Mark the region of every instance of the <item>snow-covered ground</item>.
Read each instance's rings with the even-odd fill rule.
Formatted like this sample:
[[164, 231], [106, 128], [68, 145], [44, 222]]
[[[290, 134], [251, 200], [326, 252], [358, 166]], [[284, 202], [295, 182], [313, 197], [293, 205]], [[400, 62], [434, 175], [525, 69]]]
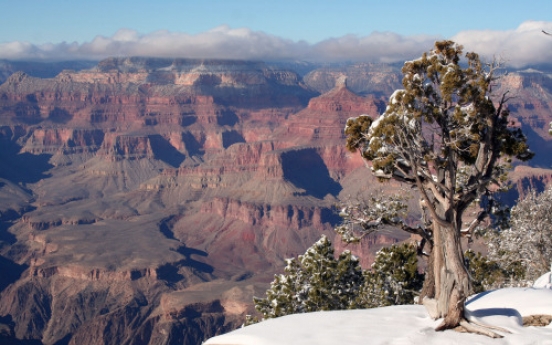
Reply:
[[505, 338], [495, 339], [480, 335], [461, 333], [451, 330], [436, 333], [434, 329], [441, 321], [429, 319], [424, 307], [419, 305], [397, 306], [363, 310], [335, 311], [298, 314], [272, 319], [206, 340], [205, 345], [297, 345], [301, 344], [332, 345], [340, 344], [349, 345], [381, 344], [408, 345], [412, 344], [437, 345], [447, 344], [494, 345], [552, 344], [552, 324], [545, 327], [522, 327], [522, 316], [541, 314], [552, 315], [552, 290], [541, 288], [510, 288], [481, 293], [470, 298], [467, 305], [471, 319], [482, 323], [505, 328], [512, 333], [502, 333]]

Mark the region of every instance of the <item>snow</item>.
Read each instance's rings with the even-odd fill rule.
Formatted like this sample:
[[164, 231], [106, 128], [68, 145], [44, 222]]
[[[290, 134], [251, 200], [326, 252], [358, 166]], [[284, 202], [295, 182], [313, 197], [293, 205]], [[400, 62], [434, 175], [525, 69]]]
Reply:
[[544, 327], [521, 327], [521, 317], [538, 314], [552, 315], [552, 290], [533, 288], [511, 288], [485, 292], [470, 298], [466, 304], [470, 320], [507, 329], [511, 334], [504, 333], [504, 338], [494, 339], [474, 334], [461, 333], [451, 330], [440, 332], [433, 331], [441, 320], [431, 320], [423, 306], [416, 305], [398, 306], [362, 310], [330, 311], [290, 315], [265, 321], [207, 340], [204, 345], [299, 345], [308, 344], [327, 345], [344, 344], [348, 345], [383, 344], [394, 344], [399, 345], [422, 344], [426, 345], [449, 344], [511, 345], [537, 344], [541, 345], [552, 344], [552, 325]]
[[552, 266], [551, 268], [551, 272], [546, 273], [540, 277], [534, 282], [533, 287], [538, 288], [545, 288], [552, 289]]
[[391, 104], [395, 104], [399, 103], [399, 97], [402, 97], [404, 93], [404, 90], [402, 89], [398, 89], [393, 92], [393, 93], [389, 98], [389, 103]]

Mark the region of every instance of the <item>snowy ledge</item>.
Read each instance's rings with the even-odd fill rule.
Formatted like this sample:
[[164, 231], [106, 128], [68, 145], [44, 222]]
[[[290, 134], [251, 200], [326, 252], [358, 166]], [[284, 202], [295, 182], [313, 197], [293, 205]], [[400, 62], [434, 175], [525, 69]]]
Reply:
[[385, 344], [407, 345], [414, 344], [434, 345], [449, 344], [468, 344], [495, 345], [552, 344], [552, 325], [541, 327], [522, 327], [522, 317], [533, 315], [552, 315], [552, 290], [539, 288], [511, 288], [485, 292], [470, 298], [467, 304], [470, 319], [511, 330], [511, 334], [503, 334], [505, 338], [493, 339], [480, 335], [461, 333], [451, 330], [443, 332], [435, 332], [434, 328], [441, 322], [429, 318], [423, 306], [416, 305], [398, 306], [361, 310], [335, 311], [298, 314], [272, 319], [206, 340], [205, 345], [301, 345], [306, 344], [327, 345], [344, 344], [348, 345]]

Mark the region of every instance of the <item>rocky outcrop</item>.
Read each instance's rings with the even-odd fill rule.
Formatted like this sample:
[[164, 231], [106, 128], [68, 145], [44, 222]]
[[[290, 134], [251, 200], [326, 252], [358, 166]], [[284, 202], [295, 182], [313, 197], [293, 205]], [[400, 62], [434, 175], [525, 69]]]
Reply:
[[509, 174], [510, 188], [505, 192], [500, 195], [501, 200], [509, 205], [513, 205], [519, 201], [517, 200], [524, 199], [529, 193], [534, 192], [539, 193], [552, 186], [552, 173], [551, 169], [535, 168], [519, 165]]
[[304, 78], [305, 83], [322, 94], [327, 92], [334, 88], [336, 81], [344, 76], [347, 77], [349, 87], [355, 93], [364, 95], [369, 94], [388, 97], [396, 89], [402, 87], [400, 69], [386, 64], [364, 63], [357, 64], [325, 67], [315, 69], [306, 74]]
[[37, 231], [47, 230], [51, 228], [57, 227], [63, 225], [74, 225], [93, 224], [98, 220], [91, 214], [87, 215], [81, 215], [73, 217], [68, 218], [60, 217], [42, 219], [38, 216], [37, 218], [26, 216], [21, 217], [22, 222], [26, 223], [30, 229]]
[[256, 62], [193, 60], [164, 60], [135, 58], [131, 59], [109, 59], [103, 62], [94, 70], [75, 72], [64, 72], [51, 79], [34, 78], [22, 72], [14, 73], [0, 88], [5, 110], [0, 115], [3, 122], [34, 124], [45, 122], [78, 124], [82, 126], [90, 124], [107, 128], [111, 126], [130, 125], [136, 127], [163, 125], [187, 126], [197, 122], [204, 125], [233, 125], [238, 121], [237, 116], [223, 106], [230, 106], [242, 108], [302, 107], [315, 93], [300, 83], [299, 77], [292, 71], [278, 70]]
[[95, 152], [101, 147], [105, 135], [103, 131], [98, 129], [84, 128], [67, 128], [52, 127], [48, 128], [37, 128], [33, 130], [21, 151], [36, 154], [48, 153], [53, 154], [60, 151], [64, 154], [72, 154], [88, 152]]
[[552, 105], [552, 79], [549, 74], [533, 70], [513, 72], [501, 77], [499, 80], [497, 94], [508, 92], [508, 107], [519, 121], [544, 138], [548, 139], [548, 124], [552, 118], [550, 114], [550, 109]]
[[[63, 343], [113, 343], [136, 342], [152, 344], [180, 343], [197, 344], [205, 338], [238, 326], [251, 304], [252, 292], [239, 298], [224, 292], [233, 286], [232, 277], [245, 277], [254, 283], [281, 263], [285, 255], [296, 254], [316, 237], [316, 232], [329, 228], [321, 214], [323, 208], [305, 200], [306, 194], [284, 180], [282, 155], [287, 144], [273, 138], [274, 129], [291, 114], [302, 108], [315, 93], [304, 86], [295, 72], [271, 68], [262, 63], [224, 61], [138, 59], [107, 59], [94, 69], [76, 72], [66, 71], [50, 79], [37, 78], [24, 73], [14, 73], [0, 88], [0, 139], [4, 144], [0, 150], [3, 159], [16, 161], [10, 169], [0, 168], [0, 177], [24, 181], [29, 189], [27, 196], [22, 189], [17, 207], [0, 193], [1, 221], [16, 222], [0, 228], [2, 240], [1, 253], [25, 272], [2, 283], [1, 320], [9, 320], [9, 335], [21, 339], [36, 339], [46, 344]], [[213, 274], [226, 278], [217, 293], [184, 291], [194, 285], [214, 278]], [[268, 237], [287, 243], [289, 231], [305, 234], [295, 243], [281, 244], [268, 255], [262, 253], [270, 246]], [[41, 168], [31, 176], [16, 178], [22, 167]], [[164, 303], [175, 290], [189, 297], [176, 299], [180, 304]], [[5, 195], [17, 185], [8, 180], [0, 189]], [[258, 193], [266, 181], [274, 181], [271, 192]], [[275, 204], [282, 195], [292, 200], [292, 205]], [[261, 231], [264, 226], [271, 228], [267, 234]]]
[[[227, 314], [219, 301], [188, 303], [179, 310], [173, 310], [167, 313], [159, 313], [155, 306], [159, 303], [155, 295], [143, 294], [141, 289], [124, 284], [110, 287], [97, 282], [83, 284], [78, 280], [57, 277], [56, 282], [49, 278], [42, 281], [51, 281], [51, 286], [38, 285], [30, 282], [20, 287], [17, 293], [18, 302], [7, 299], [3, 301], [3, 310], [7, 307], [11, 315], [18, 316], [11, 319], [9, 331], [14, 338], [25, 339], [40, 338], [44, 344], [62, 343], [71, 344], [141, 343], [154, 345], [171, 343], [198, 344], [204, 339], [234, 329], [240, 325], [242, 316]], [[23, 314], [17, 313], [17, 309], [23, 307], [33, 312]], [[51, 318], [56, 318], [57, 322], [51, 322]], [[82, 293], [87, 290], [93, 293]]]
[[347, 79], [344, 75], [337, 79], [335, 87], [328, 92], [320, 96], [310, 100], [307, 108], [290, 117], [287, 129], [287, 134], [296, 138], [300, 141], [307, 143], [319, 140], [325, 141], [330, 140], [336, 143], [342, 143], [344, 139], [343, 129], [348, 118], [354, 116], [365, 114], [377, 117], [383, 109], [384, 103], [372, 96], [362, 97], [352, 92], [347, 85]]
[[96, 268], [87, 269], [81, 266], [72, 266], [66, 265], [58, 267], [43, 267], [40, 265], [35, 265], [42, 263], [39, 261], [32, 264], [29, 273], [31, 276], [39, 278], [46, 278], [54, 276], [71, 278], [80, 280], [99, 281], [111, 283], [131, 281], [143, 278], [157, 279], [156, 270], [146, 268], [130, 270], [131, 271], [112, 271]]
[[285, 228], [296, 231], [308, 226], [322, 228], [324, 223], [329, 221], [329, 219], [324, 219], [323, 214], [330, 216], [331, 210], [312, 209], [311, 207], [302, 207], [294, 205], [259, 205], [238, 200], [225, 199], [217, 198], [201, 206], [201, 212], [203, 213], [216, 215], [225, 219], [234, 219], [250, 226], [256, 225], [264, 228], [275, 227]]
[[552, 120], [552, 79], [548, 73], [541, 72], [534, 70], [528, 70], [509, 73], [498, 80], [498, 88], [492, 91], [498, 95], [507, 92], [508, 100], [508, 108], [514, 121], [516, 126], [520, 126], [528, 138], [529, 147], [537, 154], [531, 161], [530, 165], [547, 169], [550, 168], [549, 153], [552, 148], [549, 133], [549, 125]]
[[72, 61], [50, 62], [28, 61], [12, 61], [0, 60], [0, 84], [4, 83], [13, 73], [20, 71], [24, 72], [35, 77], [44, 78], [50, 78], [54, 77], [65, 70], [75, 70], [73, 71], [85, 70], [96, 66], [98, 62], [90, 61]]
[[[10, 164], [0, 164], [0, 269], [9, 268], [13, 274], [0, 277], [0, 335], [50, 344], [199, 344], [203, 339], [237, 327], [252, 310], [252, 296], [262, 294], [287, 258], [300, 255], [322, 235], [335, 236], [331, 228], [340, 221], [333, 209], [340, 199], [400, 189], [396, 184], [379, 185], [365, 167], [359, 155], [348, 152], [344, 146], [343, 128], [348, 117], [366, 114], [377, 118], [391, 90], [399, 86], [395, 67], [365, 64], [317, 69], [306, 65], [304, 80], [295, 72], [257, 62], [178, 59], [114, 58], [102, 61], [94, 68], [39, 78], [27, 73], [14, 73], [0, 88], [0, 159]], [[524, 101], [513, 98], [511, 110], [517, 125], [530, 129], [536, 150], [545, 150], [549, 141], [543, 130], [529, 126], [547, 125], [550, 93], [546, 75], [525, 72], [504, 78], [502, 88], [516, 88]], [[409, 238], [392, 232], [367, 238], [355, 251], [368, 267], [377, 248]], [[520, 186], [548, 186], [551, 175], [546, 168], [525, 170], [519, 165], [511, 178]], [[337, 253], [345, 248], [336, 237]]]

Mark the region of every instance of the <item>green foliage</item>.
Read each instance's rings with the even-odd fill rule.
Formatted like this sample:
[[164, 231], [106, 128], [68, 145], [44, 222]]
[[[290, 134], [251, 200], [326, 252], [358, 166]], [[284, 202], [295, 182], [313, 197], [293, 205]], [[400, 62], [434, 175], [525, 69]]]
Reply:
[[359, 296], [359, 304], [365, 307], [377, 307], [393, 305], [412, 304], [423, 284], [424, 275], [419, 273], [417, 265], [418, 264], [416, 247], [411, 244], [402, 244], [384, 248], [377, 253], [375, 261], [372, 266], [370, 271], [364, 271], [365, 283]]
[[520, 262], [502, 262], [496, 261], [478, 252], [467, 250], [464, 254], [472, 283], [473, 293], [478, 293], [489, 290], [499, 288], [521, 285], [525, 274], [523, 267]]
[[285, 274], [277, 275], [266, 293], [266, 298], [254, 298], [255, 306], [258, 311], [263, 314], [263, 318], [272, 318], [290, 314], [324, 310], [335, 310], [355, 308], [357, 306], [356, 301], [359, 291], [364, 279], [358, 259], [348, 251], [343, 252], [336, 260], [331, 242], [324, 235], [320, 240], [308, 249], [304, 255], [300, 255], [297, 259], [288, 259], [285, 269]]
[[487, 257], [482, 255], [480, 252], [475, 252], [471, 250], [468, 250], [463, 254], [467, 262], [468, 271], [472, 280], [472, 286], [473, 290], [472, 293], [479, 293], [487, 290], [503, 278], [503, 274], [498, 264]]
[[[336, 310], [379, 307], [388, 305], [413, 303], [414, 297], [422, 284], [423, 276], [417, 272], [417, 261], [415, 246], [405, 244], [382, 249], [377, 255], [371, 271], [362, 271], [358, 259], [348, 251], [343, 252], [336, 260], [330, 241], [324, 236], [303, 254], [295, 259], [288, 259], [284, 274], [276, 275], [264, 298], [254, 298], [255, 307], [265, 319], [291, 314], [327, 310]], [[246, 325], [258, 321], [253, 317], [249, 316], [246, 321]]]
[[[521, 129], [510, 126], [509, 112], [506, 106], [507, 94], [502, 94], [498, 100], [492, 100], [491, 87], [498, 64], [483, 64], [476, 53], [465, 53], [464, 63], [460, 64], [463, 47], [451, 41], [435, 42], [435, 49], [415, 60], [405, 62], [402, 70], [404, 89], [397, 90], [391, 95], [385, 112], [377, 120], [365, 115], [349, 119], [345, 128], [347, 148], [352, 151], [358, 150], [364, 159], [371, 162], [371, 168], [378, 178], [394, 179], [412, 184], [425, 191], [426, 205], [431, 205], [435, 208], [450, 207], [461, 213], [485, 191], [488, 185], [503, 180], [507, 169], [510, 156], [524, 161], [533, 158]], [[444, 200], [456, 200], [454, 204], [444, 202]]]

